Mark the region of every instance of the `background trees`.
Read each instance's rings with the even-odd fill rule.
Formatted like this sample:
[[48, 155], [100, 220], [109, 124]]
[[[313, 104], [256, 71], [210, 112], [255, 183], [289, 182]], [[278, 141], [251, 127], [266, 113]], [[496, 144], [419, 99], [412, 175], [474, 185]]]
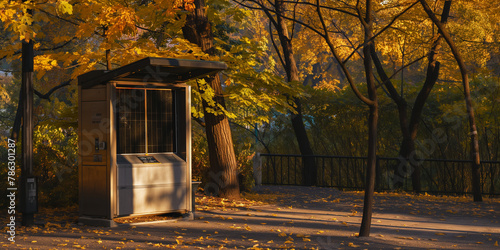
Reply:
[[[368, 108], [356, 98], [349, 85], [349, 80], [338, 61], [343, 62], [355, 84], [366, 82], [365, 70], [373, 69], [379, 112], [377, 156], [408, 156], [408, 152], [422, 158], [471, 159], [470, 129], [463, 100], [463, 88], [461, 74], [449, 47], [443, 45], [438, 49], [439, 32], [418, 1], [373, 1], [373, 24], [375, 44], [366, 55], [361, 53], [367, 39], [356, 8], [357, 1], [278, 1], [281, 7], [267, 5], [266, 14], [258, 0], [246, 9], [234, 2], [219, 0], [207, 1], [207, 16], [212, 26], [214, 51], [209, 54], [183, 36], [182, 28], [195, 6], [192, 1], [120, 1], [62, 0], [25, 2], [0, 1], [0, 20], [4, 30], [0, 36], [2, 72], [0, 91], [0, 107], [2, 144], [12, 131], [19, 98], [20, 66], [20, 41], [30, 34], [35, 33], [35, 158], [38, 162], [42, 185], [41, 202], [59, 204], [51, 199], [60, 187], [70, 190], [76, 172], [75, 153], [76, 99], [75, 77], [89, 70], [114, 68], [147, 56], [152, 56], [223, 60], [230, 66], [221, 76], [221, 90], [227, 106], [221, 110], [230, 124], [240, 182], [251, 187], [251, 157], [254, 152], [305, 154], [296, 138], [296, 128], [289, 122], [301, 112], [303, 128], [309, 140], [311, 151], [319, 155], [364, 156], [368, 154]], [[499, 1], [475, 1], [455, 0], [451, 7], [446, 29], [457, 50], [461, 53], [470, 79], [470, 100], [475, 109], [478, 147], [481, 159], [498, 160], [500, 153], [499, 101], [500, 85]], [[206, 123], [203, 102], [213, 95], [213, 87], [198, 92], [198, 83], [193, 82], [193, 117], [201, 123], [194, 125], [194, 167], [199, 179], [207, 180], [208, 158], [208, 144], [204, 127]], [[443, 23], [445, 1], [424, 1]], [[67, 192], [67, 196], [59, 198], [69, 204], [75, 201], [76, 192]], [[436, 130], [445, 134], [445, 140], [437, 141], [434, 137]], [[367, 55], [373, 58], [374, 67], [364, 67]], [[493, 179], [491, 189], [500, 189], [500, 182]], [[359, 9], [365, 14], [365, 1], [360, 1]], [[32, 17], [25, 11], [28, 7], [36, 10]], [[418, 191], [418, 180], [413, 179], [413, 190]], [[414, 141], [414, 146], [402, 146], [410, 139]], [[360, 93], [367, 95], [367, 90], [359, 85]], [[318, 7], [323, 16], [324, 26], [319, 18]], [[414, 130], [419, 123], [418, 135]], [[408, 178], [404, 172], [400, 177]]]

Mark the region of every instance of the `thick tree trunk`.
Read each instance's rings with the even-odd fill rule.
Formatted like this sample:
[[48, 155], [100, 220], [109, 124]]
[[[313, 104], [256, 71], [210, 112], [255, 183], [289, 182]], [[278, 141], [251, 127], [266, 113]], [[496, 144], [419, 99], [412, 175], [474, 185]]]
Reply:
[[[210, 168], [208, 176], [212, 183], [217, 185], [218, 190], [207, 190], [208, 192], [215, 191], [220, 197], [231, 198], [239, 198], [240, 193], [237, 175], [237, 166], [230, 127], [228, 119], [225, 115], [221, 114], [215, 115], [206, 111], [208, 108], [212, 108], [204, 100], [203, 102], [205, 122], [206, 126], [205, 127], [209, 152]], [[209, 84], [216, 93], [215, 102], [225, 107], [219, 76], [211, 77]], [[215, 185], [210, 186], [215, 188]]]
[[[237, 164], [233, 145], [232, 136], [227, 116], [216, 106], [212, 107], [204, 100], [202, 104], [204, 111], [206, 133], [209, 153], [210, 168], [208, 175], [210, 181], [205, 188], [207, 192], [226, 198], [240, 198], [237, 174]], [[204, 0], [196, 0], [195, 3], [196, 8], [194, 13], [188, 15], [185, 26], [182, 28], [184, 36], [187, 40], [200, 46], [205, 53], [214, 54], [213, 43], [213, 38], [210, 24], [205, 12], [205, 5]], [[213, 89], [215, 95], [214, 100], [216, 104], [225, 107], [222, 88], [219, 76], [214, 76], [205, 78], [206, 83]], [[215, 114], [206, 110], [213, 109]], [[201, 93], [203, 88], [199, 88]]]
[[317, 172], [315, 160], [312, 156], [314, 154], [310, 144], [304, 123], [301, 108], [301, 102], [299, 98], [294, 98], [297, 107], [295, 110], [296, 113], [291, 113], [291, 120], [294, 131], [299, 147], [300, 152], [303, 156], [303, 173], [302, 171], [303, 180], [302, 184], [308, 186], [312, 186], [317, 184]]
[[372, 41], [373, 35], [372, 5], [370, 0], [366, 0], [366, 14], [364, 20], [361, 20], [363, 24], [365, 33], [365, 41], [371, 41], [366, 43], [363, 49], [364, 59], [364, 66], [368, 90], [369, 99], [373, 102], [369, 106], [370, 110], [368, 122], [369, 129], [368, 150], [368, 154], [366, 172], [365, 190], [363, 211], [363, 215], [359, 235], [361, 237], [370, 236], [371, 221], [373, 206], [373, 200], [376, 176], [377, 146], [378, 111], [378, 104], [375, 81], [373, 71], [371, 53], [371, 49], [374, 48], [374, 42]]
[[[303, 120], [301, 100], [298, 98], [292, 98], [296, 106], [294, 111], [290, 112], [292, 125], [301, 155], [303, 155], [303, 173], [302, 175], [303, 179], [302, 183], [309, 186], [316, 185], [317, 181], [317, 169], [315, 161], [311, 155], [314, 155]], [[292, 40], [289, 36], [286, 20], [281, 17], [285, 13], [283, 0], [276, 0], [277, 23], [276, 30], [277, 30], [283, 52], [284, 61], [285, 65], [284, 66], [287, 76], [288, 82], [299, 81], [299, 76], [293, 52]]]
[[[392, 98], [398, 106], [400, 125], [403, 139], [400, 148], [399, 155], [401, 159], [401, 163], [395, 167], [392, 182], [395, 188], [402, 187], [406, 174], [411, 174], [412, 178], [412, 185], [413, 191], [417, 193], [421, 192], [421, 171], [419, 163], [416, 159], [415, 145], [415, 141], [417, 134], [419, 121], [426, 101], [439, 76], [439, 63], [437, 60], [438, 53], [441, 47], [440, 43], [443, 37], [439, 34], [433, 42], [428, 57], [428, 65], [426, 78], [424, 84], [417, 97], [411, 111], [411, 117], [409, 120], [407, 111], [408, 105], [402, 96], [398, 94], [384, 70], [380, 61], [373, 48], [371, 54], [379, 75], [384, 82]], [[441, 17], [441, 23], [445, 25], [449, 16], [451, 2], [446, 0]]]
[[[479, 149], [478, 134], [476, 126], [474, 112], [471, 99], [468, 75], [465, 63], [454, 42], [442, 23], [438, 19], [425, 0], [419, 0], [422, 6], [429, 17], [438, 28], [438, 30], [449, 46], [459, 66], [461, 73], [467, 112], [469, 120], [471, 142], [471, 155], [472, 161], [471, 166], [474, 201], [478, 202], [482, 201], [480, 171], [480, 160]], [[448, 0], [444, 3], [451, 5], [452, 0]]]

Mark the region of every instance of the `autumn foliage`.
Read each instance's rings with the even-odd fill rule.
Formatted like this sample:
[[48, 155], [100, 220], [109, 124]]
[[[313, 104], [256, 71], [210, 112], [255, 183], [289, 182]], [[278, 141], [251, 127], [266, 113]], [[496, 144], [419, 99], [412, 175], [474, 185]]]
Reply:
[[[276, 12], [264, 13], [258, 1], [237, 1], [213, 0], [207, 2], [207, 15], [212, 25], [215, 53], [209, 55], [183, 37], [182, 31], [187, 15], [194, 10], [194, 1], [163, 0], [157, 1], [78, 0], [18, 1], [0, 0], [0, 23], [2, 30], [0, 37], [0, 63], [2, 71], [0, 90], [0, 151], [3, 158], [6, 153], [6, 139], [11, 132], [19, 98], [21, 41], [31, 39], [35, 48], [35, 108], [35, 173], [40, 179], [40, 202], [45, 205], [61, 206], [74, 204], [77, 199], [76, 112], [77, 108], [76, 77], [93, 69], [105, 69], [108, 64], [115, 68], [148, 56], [225, 61], [229, 67], [221, 76], [226, 107], [207, 110], [222, 112], [229, 118], [241, 179], [246, 187], [252, 187], [252, 167], [250, 159], [255, 152], [300, 154], [299, 146], [294, 136], [290, 119], [296, 106], [292, 96], [302, 100], [304, 125], [316, 155], [366, 156], [367, 152], [367, 108], [357, 99], [324, 36], [330, 37], [334, 49], [351, 73], [353, 81], [363, 95], [367, 93], [362, 51], [365, 37], [357, 15], [364, 12], [364, 7], [356, 6], [356, 1], [319, 1], [321, 13], [327, 21], [323, 27], [317, 12], [316, 0], [284, 4], [286, 27], [292, 41], [298, 80], [288, 81], [283, 66], [283, 51], [278, 45], [278, 33], [269, 27], [269, 15], [276, 18]], [[500, 149], [500, 82], [500, 34], [498, 1], [453, 1], [447, 28], [463, 57], [470, 73], [471, 93], [477, 120], [481, 160], [498, 160]], [[398, 93], [412, 108], [424, 82], [428, 61], [427, 56], [438, 33], [436, 28], [416, 1], [386, 1], [373, 1], [374, 28], [376, 54]], [[443, 45], [437, 56], [440, 63], [440, 74], [423, 108], [414, 151], [422, 158], [469, 159], [469, 133], [459, 69], [449, 48]], [[379, 75], [374, 73], [380, 112], [377, 147], [378, 156], [398, 156], [403, 135], [400, 126], [398, 108]], [[193, 166], [197, 179], [206, 180], [208, 162], [202, 102], [215, 97], [215, 91], [202, 82], [193, 82], [193, 117], [198, 123], [193, 128]], [[427, 1], [435, 13], [441, 13], [444, 1]], [[445, 131], [446, 139], [438, 142], [433, 136], [436, 130]], [[7, 175], [3, 161], [0, 170], [0, 179]], [[53, 92], [49, 91], [65, 82], [71, 83]], [[492, 179], [500, 173], [500, 169], [492, 169], [491, 175]], [[500, 190], [498, 180], [492, 187], [493, 192]], [[0, 181], [0, 192], [4, 192], [6, 183]], [[106, 58], [106, 51], [110, 51], [109, 62]]]

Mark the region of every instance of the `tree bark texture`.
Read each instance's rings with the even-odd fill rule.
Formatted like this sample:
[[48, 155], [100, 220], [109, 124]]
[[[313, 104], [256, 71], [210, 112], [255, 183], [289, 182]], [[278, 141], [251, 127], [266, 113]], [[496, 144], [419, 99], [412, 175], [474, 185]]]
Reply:
[[19, 133], [21, 128], [22, 122], [22, 114], [24, 98], [23, 96], [24, 90], [23, 86], [21, 86], [21, 89], [19, 95], [18, 108], [17, 106], [16, 114], [14, 119], [13, 128], [11, 132], [10, 138], [16, 141], [17, 142], [19, 137]]
[[362, 220], [359, 235], [361, 237], [366, 237], [370, 235], [371, 222], [373, 207], [373, 199], [375, 186], [377, 154], [377, 140], [378, 118], [378, 103], [376, 89], [376, 85], [373, 72], [371, 53], [371, 48], [375, 46], [373, 40], [372, 42], [373, 33], [372, 4], [370, 0], [366, 0], [366, 14], [363, 21], [361, 15], [360, 18], [364, 28], [365, 37], [364, 38], [366, 43], [363, 48], [364, 60], [364, 66], [368, 91], [368, 96], [372, 103], [369, 107], [369, 115], [368, 124], [369, 128], [368, 149], [368, 153], [366, 171], [364, 202]]
[[[300, 152], [301, 152], [303, 164], [302, 183], [303, 185], [312, 186], [317, 184], [317, 168], [313, 155], [314, 155], [303, 120], [301, 100], [293, 96], [293, 100], [296, 106], [293, 111], [290, 112], [292, 125], [299, 148]], [[277, 0], [275, 4], [277, 16], [276, 17], [276, 28], [283, 52], [284, 62], [284, 66], [287, 76], [287, 82], [299, 81], [299, 76], [293, 52], [292, 40], [289, 35], [286, 20], [280, 16], [285, 14], [284, 4], [282, 0]]]
[[34, 59], [34, 43], [31, 38], [28, 42], [24, 41], [22, 43], [22, 83], [21, 92], [23, 97], [21, 106], [23, 111], [22, 122], [22, 155], [21, 182], [20, 186], [21, 194], [21, 201], [22, 223], [23, 226], [32, 226], [34, 223], [34, 213], [32, 209], [28, 209], [30, 203], [34, 203], [36, 206], [36, 202], [32, 202], [28, 201], [28, 197], [30, 196], [25, 179], [34, 177], [33, 174], [33, 93]]
[[[472, 161], [471, 166], [473, 191], [474, 201], [478, 202], [482, 201], [480, 173], [480, 167], [479, 142], [478, 143], [479, 138], [476, 126], [475, 118], [470, 93], [470, 89], [467, 69], [464, 61], [454, 42], [443, 24], [438, 19], [425, 0], [419, 0], [425, 12], [437, 27], [439, 32], [445, 40], [450, 48], [455, 59], [460, 69], [464, 91], [464, 95], [469, 122], [471, 150], [471, 155]], [[446, 1], [451, 7], [451, 0]]]
[[[212, 107], [204, 100], [202, 104], [204, 112], [206, 133], [208, 146], [210, 166], [208, 177], [210, 182], [205, 186], [205, 190], [210, 193], [226, 198], [240, 198], [240, 193], [237, 175], [237, 163], [234, 150], [231, 131], [227, 116], [216, 107]], [[205, 5], [204, 0], [195, 0], [195, 9], [194, 13], [188, 14], [185, 26], [182, 28], [184, 36], [187, 40], [200, 46], [205, 53], [214, 54], [213, 41], [213, 37], [210, 23], [205, 12]], [[206, 83], [212, 88], [215, 94], [213, 99], [217, 105], [225, 106], [220, 78], [217, 76], [205, 77]], [[216, 114], [206, 111], [209, 109], [215, 110]], [[199, 91], [203, 94], [202, 88], [198, 87]]]

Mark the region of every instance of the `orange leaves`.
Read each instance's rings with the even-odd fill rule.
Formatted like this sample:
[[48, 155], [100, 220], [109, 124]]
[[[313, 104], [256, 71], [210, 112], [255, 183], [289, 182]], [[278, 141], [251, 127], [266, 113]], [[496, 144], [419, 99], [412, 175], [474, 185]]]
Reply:
[[39, 55], [34, 58], [34, 70], [37, 74], [36, 75], [38, 79], [41, 79], [46, 72], [53, 69], [53, 68], [58, 66], [57, 60], [52, 59], [50, 55]]
[[99, 17], [100, 17], [99, 24], [107, 27], [106, 36], [110, 39], [118, 39], [125, 35], [135, 37], [137, 34], [137, 30], [136, 25], [139, 19], [133, 9], [124, 6], [118, 5], [113, 6], [108, 6], [103, 9]]
[[[149, 31], [156, 31], [160, 29], [162, 33], [166, 34], [174, 28], [177, 32], [183, 24], [182, 20], [175, 19], [175, 14], [178, 9], [175, 5], [176, 0], [167, 0], [151, 1], [147, 4], [139, 4], [133, 1], [119, 1], [83, 0], [74, 6], [75, 2], [68, 0], [54, 0], [29, 2], [0, 0], [0, 21], [2, 29], [6, 32], [0, 58], [19, 59], [20, 44], [19, 39], [30, 39], [36, 36], [45, 39], [34, 50], [44, 49], [43, 53], [44, 57], [39, 57], [35, 71], [39, 80], [48, 72], [55, 69], [57, 64], [72, 73], [72, 78], [94, 69], [105, 60], [105, 50], [111, 49], [111, 58], [113, 65], [123, 65], [147, 56], [158, 57], [180, 57], [179, 54], [185, 55], [190, 51], [195, 51], [189, 43], [170, 40], [176, 46], [165, 46], [165, 41], [159, 46], [154, 39], [142, 39], [141, 35]], [[28, 13], [28, 9], [35, 9], [34, 16]], [[65, 54], [60, 52], [59, 48], [69, 52]], [[188, 0], [186, 4], [191, 6], [193, 2]], [[47, 48], [58, 48], [51, 51]], [[168, 28], [163, 25], [169, 23]]]
[[29, 3], [25, 3], [17, 1], [12, 1], [0, 0], [0, 20], [3, 26], [3, 30], [11, 31], [14, 33], [13, 40], [28, 40], [34, 37], [35, 33], [32, 26], [33, 20], [33, 16], [28, 13], [28, 9], [34, 7]]
[[[84, 20], [79, 23], [76, 33], [76, 37], [84, 38], [93, 35], [95, 31], [102, 34], [100, 35], [105, 35], [108, 40], [112, 41], [116, 39], [130, 38], [134, 38], [139, 34], [136, 25], [139, 25], [140, 18], [137, 15], [136, 10], [131, 7], [127, 7], [118, 2], [96, 2], [89, 0], [80, 4], [86, 7], [78, 10]], [[105, 32], [101, 31], [103, 27], [105, 27]]]
[[184, 9], [188, 11], [193, 11], [195, 8], [194, 0], [185, 0], [183, 1]]

